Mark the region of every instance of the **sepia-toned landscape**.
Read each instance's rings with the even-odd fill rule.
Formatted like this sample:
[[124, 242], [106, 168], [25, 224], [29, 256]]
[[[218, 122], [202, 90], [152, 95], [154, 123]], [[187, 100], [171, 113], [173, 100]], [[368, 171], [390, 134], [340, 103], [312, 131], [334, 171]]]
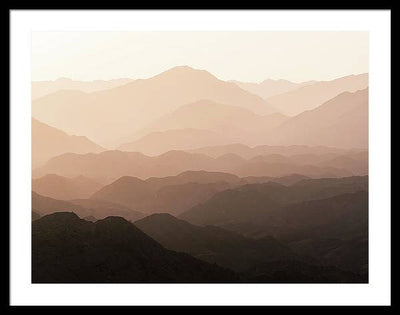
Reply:
[[[125, 76], [84, 80], [63, 77], [62, 71], [51, 80], [32, 80], [32, 282], [37, 283], [368, 283], [368, 67], [361, 73], [348, 69], [346, 75], [325, 79], [311, 77], [301, 82], [265, 76], [263, 80], [251, 82], [240, 78], [226, 79], [207, 68], [201, 68], [182, 62], [163, 70], [162, 57], [156, 61], [144, 57], [137, 62], [162, 65], [156, 74], [141, 78], [132, 70], [131, 78]], [[341, 62], [342, 54], [332, 52], [332, 68]], [[203, 58], [210, 58], [219, 52], [210, 49]], [[74, 64], [74, 60], [68, 60], [68, 67]], [[283, 56], [282, 68], [286, 68]]]

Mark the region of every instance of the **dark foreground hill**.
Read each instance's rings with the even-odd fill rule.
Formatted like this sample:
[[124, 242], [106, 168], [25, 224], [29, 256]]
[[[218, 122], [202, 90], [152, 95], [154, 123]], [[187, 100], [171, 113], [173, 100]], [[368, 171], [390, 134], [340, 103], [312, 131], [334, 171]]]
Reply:
[[[59, 212], [40, 218], [32, 223], [32, 283], [219, 283], [270, 282], [274, 283], [285, 282], [365, 282], [365, 277], [333, 267], [328, 268], [304, 263], [291, 259], [268, 262], [256, 264], [245, 272], [237, 273], [225, 268], [199, 260], [185, 253], [179, 253], [165, 248], [140, 230], [131, 223], [120, 217], [109, 217], [94, 223], [80, 219], [73, 213]], [[213, 240], [218, 242], [218, 237]], [[298, 272], [299, 267], [303, 272]]]
[[147, 282], [151, 283], [166, 282], [195, 282], [233, 282], [238, 281], [237, 275], [228, 270], [196, 259], [187, 254], [167, 250], [136, 227], [131, 223], [120, 217], [109, 217], [94, 223], [80, 219], [73, 213], [62, 212], [48, 215], [33, 222], [32, 227], [32, 282], [37, 283], [124, 283]]
[[36, 211], [32, 210], [32, 221], [34, 221], [40, 218], [40, 213], [39, 215]]

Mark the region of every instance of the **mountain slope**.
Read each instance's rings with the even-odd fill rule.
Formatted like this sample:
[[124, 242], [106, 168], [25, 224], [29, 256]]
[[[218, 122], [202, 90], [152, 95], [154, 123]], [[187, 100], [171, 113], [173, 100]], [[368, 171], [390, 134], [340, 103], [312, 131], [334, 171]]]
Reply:
[[315, 109], [302, 113], [288, 120], [274, 130], [274, 136], [270, 138], [272, 143], [283, 144], [322, 145], [345, 148], [368, 148], [368, 88], [354, 93], [345, 92], [330, 100]]
[[90, 210], [91, 215], [87, 217], [93, 217], [97, 220], [98, 219], [103, 219], [109, 216], [120, 216], [124, 218], [129, 221], [134, 221], [140, 219], [146, 215], [143, 213], [120, 204], [107, 201], [94, 199], [77, 199], [69, 200], [68, 202], [74, 205], [76, 205]]
[[242, 144], [237, 143], [235, 144], [213, 146], [209, 146], [193, 150], [189, 150], [189, 152], [194, 153], [204, 154], [209, 156], [215, 158], [228, 154], [234, 154], [246, 159], [250, 159], [262, 155], [278, 154], [287, 156], [300, 155], [312, 155], [335, 154], [341, 154], [348, 153], [349, 150], [324, 146], [289, 145], [285, 146], [274, 145], [261, 145], [252, 147]]
[[136, 152], [106, 151], [99, 154], [91, 154], [79, 155], [70, 153], [61, 155], [52, 159], [43, 167], [35, 170], [34, 175], [39, 176], [46, 174], [52, 173], [68, 177], [73, 177], [83, 175], [101, 181], [112, 181], [124, 176], [133, 176], [141, 178], [145, 178], [153, 176], [161, 177], [175, 175], [187, 170], [213, 170], [213, 159], [204, 155], [187, 153], [182, 151], [171, 151], [155, 157], [150, 157]]
[[161, 178], [150, 178], [146, 180], [142, 180], [134, 177], [124, 176], [110, 184], [105, 186], [91, 196], [95, 199], [107, 201], [123, 205], [132, 209], [147, 213], [165, 212], [176, 215], [208, 200], [216, 194], [227, 189], [233, 189], [242, 185], [257, 183], [264, 183], [271, 182], [289, 186], [308, 178], [302, 175], [294, 174], [282, 177], [248, 177], [240, 178], [234, 175], [225, 173], [198, 171], [189, 171], [178, 175]]
[[[320, 161], [319, 157], [304, 156], [297, 157], [292, 159], [284, 156], [280, 157], [280, 161], [271, 157], [258, 158], [254, 160], [247, 160], [235, 154], [228, 154], [215, 158], [202, 154], [179, 151], [170, 151], [158, 156], [147, 156], [137, 152], [107, 151], [97, 154], [86, 154], [82, 155], [67, 153], [51, 159], [42, 167], [34, 170], [33, 177], [39, 177], [49, 173], [67, 177], [74, 177], [82, 175], [93, 179], [99, 182], [111, 182], [123, 176], [131, 176], [141, 178], [173, 176], [186, 171], [201, 171], [230, 173], [239, 176], [269, 176], [278, 177], [290, 175], [295, 173], [311, 177], [341, 177], [357, 174], [353, 169], [358, 170], [366, 164], [364, 158], [355, 159], [350, 163], [343, 163], [341, 167], [326, 165], [313, 165], [312, 160]], [[328, 162], [333, 156], [327, 156]], [[341, 165], [339, 160], [337, 166]]]
[[135, 221], [145, 216], [139, 212], [118, 204], [113, 203], [100, 200], [93, 200], [81, 199], [66, 201], [42, 196], [32, 191], [32, 209], [40, 215], [50, 214], [56, 212], [74, 212], [82, 218], [92, 216], [97, 219], [101, 219], [111, 215], [122, 216], [128, 220]]
[[365, 282], [364, 278], [350, 272], [346, 272], [334, 267], [324, 267], [307, 264], [294, 260], [275, 261], [258, 264], [247, 271], [237, 274], [224, 268], [197, 259], [187, 254], [167, 250], [132, 224], [119, 217], [109, 217], [94, 223], [80, 219], [73, 213], [62, 212], [42, 217], [32, 223], [32, 283], [223, 283], [258, 282], [276, 283], [283, 282]]
[[348, 270], [362, 274], [368, 275], [368, 241], [367, 232], [363, 236], [345, 240], [336, 238], [313, 237], [294, 241], [289, 243], [288, 246], [295, 252], [301, 255], [312, 257], [320, 263], [324, 265], [334, 265], [344, 270]]
[[283, 220], [289, 229], [279, 231], [280, 239], [289, 242], [296, 240], [311, 238], [318, 239], [327, 239], [335, 237], [339, 239], [346, 240], [362, 237], [368, 237], [368, 193], [364, 190], [360, 191], [354, 190], [355, 192], [341, 194], [327, 198], [315, 200], [307, 200], [286, 206], [279, 214], [279, 221]]
[[167, 214], [154, 214], [133, 223], [140, 229], [165, 247], [172, 250], [186, 252], [199, 259], [238, 271], [243, 271], [263, 262], [285, 259], [294, 259], [298, 257], [287, 248], [271, 237], [258, 240], [247, 239], [239, 234], [216, 227], [211, 226], [201, 227], [193, 225]]
[[309, 179], [303, 180], [291, 186], [284, 186], [276, 183], [270, 182], [262, 184], [251, 184], [218, 193], [210, 199], [202, 204], [196, 206], [181, 214], [179, 218], [197, 225], [210, 225], [208, 224], [223, 226], [247, 222], [258, 224], [262, 224], [271, 220], [271, 216], [278, 214], [280, 219], [284, 213], [282, 209], [292, 203], [300, 203], [311, 200], [324, 199], [333, 197], [338, 195], [368, 190], [368, 176], [361, 177], [334, 178], [320, 179]]
[[147, 155], [158, 155], [171, 150], [186, 150], [198, 148], [207, 145], [212, 144], [217, 145], [230, 143], [234, 140], [209, 130], [195, 129], [184, 128], [186, 129], [173, 129], [165, 131], [158, 131], [152, 132], [141, 138], [135, 141], [123, 144], [119, 148], [120, 150], [127, 151], [140, 152]]
[[[288, 204], [273, 202], [276, 194], [270, 191], [269, 196], [252, 193], [232, 196], [229, 200], [217, 195], [212, 199], [200, 206], [193, 208], [191, 212], [183, 213], [180, 217], [194, 223], [213, 224], [239, 233], [247, 237], [261, 239], [271, 235], [290, 248], [299, 255], [316, 259], [312, 263], [326, 266], [335, 266], [340, 269], [358, 273], [364, 277], [368, 275], [368, 192], [355, 188], [347, 191], [356, 191], [333, 196], [323, 199], [302, 201]], [[290, 199], [292, 192], [287, 191], [286, 196]]]
[[277, 111], [259, 97], [241, 89], [237, 85], [219, 80], [208, 72], [187, 67], [175, 67], [149, 79], [141, 80], [136, 80], [128, 84], [111, 89], [90, 93], [85, 93], [73, 91], [60, 91], [46, 96], [34, 101], [32, 105], [32, 113], [34, 117], [66, 131], [85, 135], [104, 145], [113, 145], [122, 143], [118, 139], [128, 136], [151, 122], [183, 105], [203, 99], [208, 99], [220, 103], [242, 107], [261, 114], [266, 114]]
[[182, 180], [178, 175], [176, 179], [167, 180], [170, 178], [161, 179], [151, 178], [145, 181], [134, 177], [125, 176], [106, 186], [93, 194], [91, 198], [109, 201], [124, 205], [139, 211], [150, 213], [159, 212], [166, 212], [176, 214], [188, 209], [197, 204], [211, 198], [214, 194], [230, 187], [229, 183], [218, 181], [213, 182], [210, 177], [210, 182], [198, 183], [194, 181], [197, 176], [193, 175], [192, 179]]
[[73, 213], [56, 213], [34, 221], [32, 225], [32, 283], [119, 283], [150, 282], [154, 283], [165, 282], [234, 282], [237, 278], [234, 273], [222, 268], [196, 259], [188, 255], [167, 250], [132, 224], [119, 217], [109, 217], [94, 223], [80, 219]]
[[32, 192], [31, 200], [32, 202], [32, 209], [41, 216], [52, 213], [57, 212], [64, 212], [66, 211], [71, 212], [73, 211], [79, 214], [81, 217], [90, 215], [89, 210], [83, 207], [78, 206], [71, 203], [67, 201], [59, 200], [52, 198], [43, 196], [33, 191]]
[[[175, 140], [171, 130], [181, 130], [181, 135], [175, 131], [175, 137], [181, 137], [185, 135], [183, 129], [190, 131], [192, 129], [206, 130], [214, 133], [215, 141], [210, 141], [210, 144], [200, 142], [196, 139], [186, 139], [186, 149], [190, 149], [203, 146], [232, 143], [255, 144], [263, 144], [269, 132], [287, 120], [287, 116], [277, 113], [266, 115], [260, 115], [239, 106], [234, 106], [222, 104], [209, 100], [200, 100], [193, 103], [187, 104], [151, 123], [136, 134], [132, 135], [132, 139], [137, 139], [136, 142], [123, 144], [119, 149], [133, 151], [138, 149], [137, 144], [150, 140], [164, 147], [162, 136], [166, 133], [170, 134], [169, 141], [173, 144], [178, 140]], [[158, 138], [152, 139], [147, 139], [149, 135], [155, 136], [154, 132], [157, 132]], [[160, 148], [157, 153], [164, 153]], [[169, 150], [174, 149], [171, 145]], [[164, 148], [164, 152], [168, 150]]]
[[84, 81], [78, 81], [66, 78], [60, 78], [53, 81], [35, 81], [31, 83], [32, 96], [32, 100], [34, 100], [49, 94], [62, 90], [78, 90], [84, 92], [91, 92], [113, 88], [122, 85], [126, 84], [132, 81], [131, 79], [119, 79], [103, 81], [104, 80]]
[[221, 172], [197, 171], [185, 171], [175, 176], [161, 177], [152, 177], [147, 179], [146, 181], [156, 188], [160, 188], [165, 186], [185, 184], [186, 183], [192, 183], [207, 184], [212, 183], [225, 182], [233, 185], [241, 183], [241, 179], [237, 176], [232, 174]]
[[311, 110], [317, 107], [340, 94], [344, 92], [353, 92], [364, 89], [368, 87], [368, 73], [348, 76], [329, 81], [323, 81], [292, 91], [267, 98], [267, 102], [271, 104], [283, 113], [294, 116], [307, 110]]
[[69, 135], [62, 131], [45, 124], [35, 119], [32, 119], [32, 162], [34, 167], [43, 163], [53, 157], [68, 152], [79, 153], [100, 152], [105, 149], [83, 136], [79, 136]]
[[83, 176], [79, 176], [74, 178], [68, 178], [60, 176], [53, 174], [49, 174], [39, 178], [32, 180], [32, 190], [36, 192], [41, 195], [61, 200], [78, 199], [82, 199], [87, 198], [92, 195], [95, 191], [99, 190], [103, 185]]

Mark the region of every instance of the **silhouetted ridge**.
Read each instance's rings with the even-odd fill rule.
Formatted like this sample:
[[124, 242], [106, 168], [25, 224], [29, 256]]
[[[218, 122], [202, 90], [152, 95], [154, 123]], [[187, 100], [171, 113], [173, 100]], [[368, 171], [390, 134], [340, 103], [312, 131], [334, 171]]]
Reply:
[[65, 224], [69, 225], [70, 224], [74, 224], [81, 221], [81, 220], [78, 216], [78, 215], [71, 211], [72, 212], [58, 212], [43, 216], [40, 221], [43, 224], [50, 224], [54, 223], [61, 224]]
[[208, 226], [204, 227], [196, 226], [167, 214], [154, 214], [135, 222], [134, 224], [165, 247], [172, 250], [185, 252], [205, 261], [238, 271], [242, 271], [258, 263], [280, 259], [300, 259], [302, 258], [272, 237], [267, 237], [257, 240], [246, 238], [237, 233], [214, 226]]
[[98, 226], [104, 226], [106, 225], [119, 228], [124, 228], [128, 227], [131, 228], [131, 223], [122, 217], [118, 216], [109, 216], [105, 218], [101, 220], [100, 220], [95, 224]]
[[167, 250], [132, 224], [121, 217], [109, 217], [94, 223], [79, 219], [74, 213], [56, 213], [37, 220], [32, 223], [32, 282], [37, 283], [120, 283], [153, 282], [236, 282], [240, 279], [231, 271], [196, 259], [188, 255]]

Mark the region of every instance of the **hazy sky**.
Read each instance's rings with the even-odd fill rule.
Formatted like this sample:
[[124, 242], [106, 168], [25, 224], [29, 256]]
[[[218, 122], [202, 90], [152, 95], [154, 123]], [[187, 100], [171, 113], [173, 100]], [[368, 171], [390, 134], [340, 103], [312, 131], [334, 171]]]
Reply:
[[105, 80], [117, 78], [147, 78], [178, 65], [188, 65], [194, 68], [207, 70], [221, 79], [259, 82], [269, 78], [290, 80], [296, 82], [311, 80], [328, 80], [347, 75], [368, 72], [368, 32], [266, 32], [262, 31], [248, 32], [206, 32], [182, 31], [178, 32], [32, 32], [32, 80], [53, 80], [63, 76], [78, 80]]

